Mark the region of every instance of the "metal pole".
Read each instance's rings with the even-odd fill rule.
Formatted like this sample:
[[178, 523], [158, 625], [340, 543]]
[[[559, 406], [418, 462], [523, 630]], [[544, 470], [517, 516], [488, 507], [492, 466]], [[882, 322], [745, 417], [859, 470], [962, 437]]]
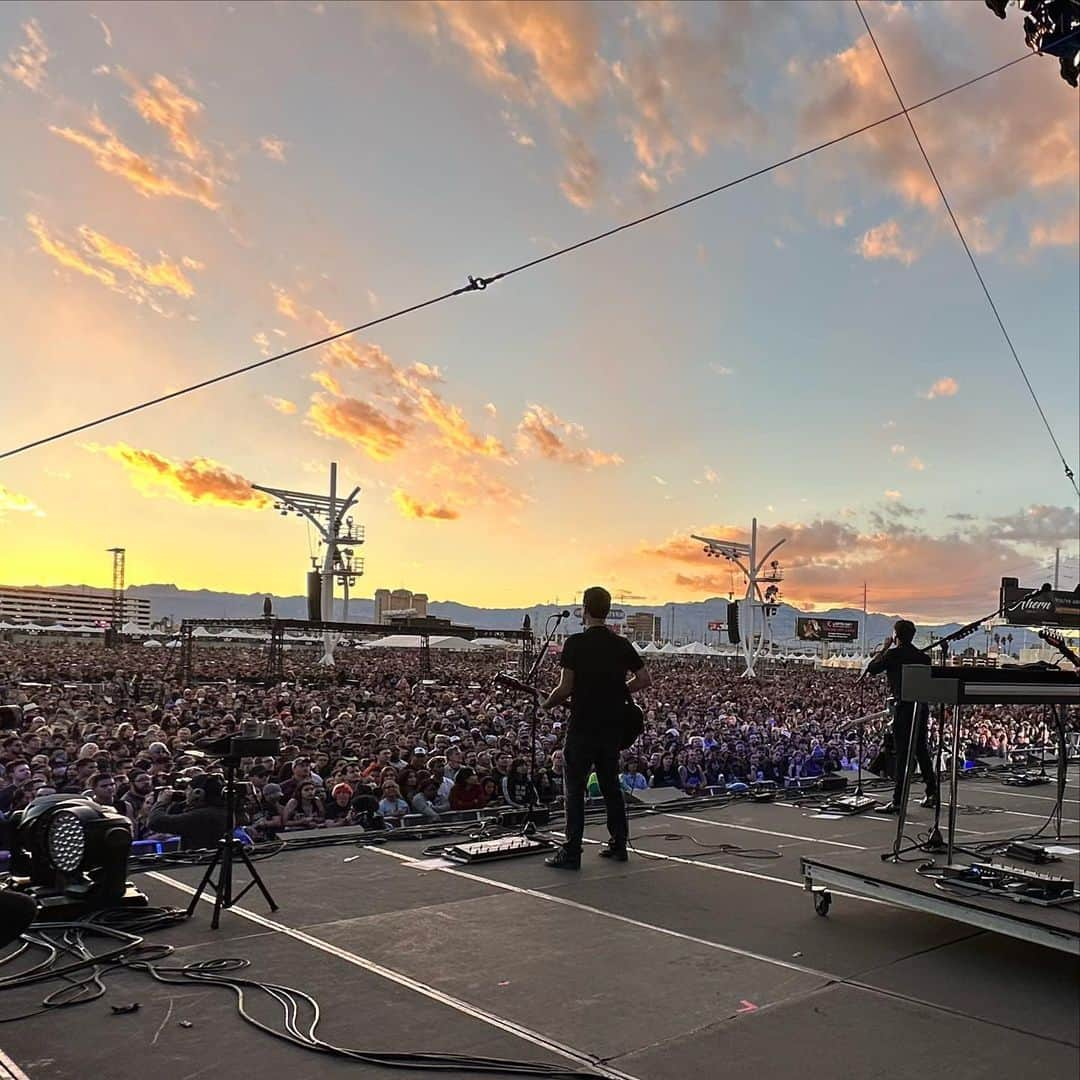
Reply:
[[1055, 555], [1053, 585], [1054, 590], [1057, 591], [1059, 587], [1060, 561], [1060, 548], [1055, 548]]
[[[325, 550], [323, 569], [321, 599], [322, 617], [324, 621], [333, 621], [334, 562], [336, 551], [336, 541], [338, 533], [336, 488], [337, 478], [337, 462], [330, 463], [329, 518], [324, 536]], [[323, 636], [324, 654], [320, 663], [324, 666], [332, 666], [334, 662], [333, 655], [335, 641], [333, 633], [325, 632]]]
[[861, 646], [861, 656], [865, 657], [867, 654], [867, 586], [864, 581], [863, 590], [863, 616]]

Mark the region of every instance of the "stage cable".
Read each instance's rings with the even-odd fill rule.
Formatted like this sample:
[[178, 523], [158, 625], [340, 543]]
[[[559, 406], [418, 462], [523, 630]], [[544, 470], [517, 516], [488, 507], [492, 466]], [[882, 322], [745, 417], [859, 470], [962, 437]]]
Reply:
[[215, 385], [374, 327], [390, 322], [470, 292], [483, 291], [490, 285], [676, 211], [793, 163], [873, 129], [986, 79], [1020, 63], [1037, 54], [1028, 52], [1023, 55], [891, 114], [699, 193], [488, 277], [468, 277], [466, 285], [376, 318], [172, 391], [1, 452], [0, 461]]
[[950, 203], [910, 115], [910, 109], [906, 106], [867, 19], [859, 0], [853, 0], [902, 111], [929, 172], [939, 193], [947, 212], [1001, 332], [1064, 469], [1065, 475], [1079, 498], [1080, 492], [1074, 473], [1066, 459], [999, 312]]

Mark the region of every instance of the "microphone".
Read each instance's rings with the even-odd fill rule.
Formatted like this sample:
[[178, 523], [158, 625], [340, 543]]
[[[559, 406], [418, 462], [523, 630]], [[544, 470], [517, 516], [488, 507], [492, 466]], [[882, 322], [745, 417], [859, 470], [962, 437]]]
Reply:
[[568, 609], [564, 609], [560, 614], [559, 612], [559, 618], [561, 619], [570, 618], [570, 612]]

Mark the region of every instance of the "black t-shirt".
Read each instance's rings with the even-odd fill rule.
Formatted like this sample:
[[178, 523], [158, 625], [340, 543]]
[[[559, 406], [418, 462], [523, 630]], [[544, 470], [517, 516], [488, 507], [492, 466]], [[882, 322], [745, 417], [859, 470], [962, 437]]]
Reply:
[[572, 726], [582, 732], [608, 728], [619, 719], [626, 696], [625, 686], [627, 673], [641, 670], [643, 662], [629, 641], [605, 626], [594, 626], [567, 638], [562, 651], [561, 666], [574, 673], [574, 685], [571, 700]]
[[927, 654], [910, 644], [901, 644], [890, 649], [882, 656], [871, 661], [866, 672], [871, 675], [886, 674], [890, 692], [893, 698], [900, 701], [903, 666], [915, 664], [928, 665], [930, 661]]

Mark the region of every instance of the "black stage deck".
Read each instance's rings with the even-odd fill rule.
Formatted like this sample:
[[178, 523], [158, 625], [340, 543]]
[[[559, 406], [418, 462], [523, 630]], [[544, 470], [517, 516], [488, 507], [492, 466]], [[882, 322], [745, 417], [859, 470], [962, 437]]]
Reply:
[[[938, 918], [837, 894], [829, 918], [818, 917], [803, 886], [802, 856], [886, 849], [894, 821], [872, 815], [835, 819], [789, 805], [736, 803], [724, 807], [650, 816], [633, 821], [638, 852], [627, 864], [609, 864], [589, 848], [580, 874], [551, 871], [536, 857], [447, 869], [420, 868], [421, 843], [286, 852], [259, 865], [281, 909], [272, 916], [254, 892], [212, 932], [207, 903], [193, 920], [147, 939], [175, 945], [177, 962], [224, 956], [248, 957], [253, 978], [286, 983], [315, 995], [324, 1011], [322, 1037], [356, 1048], [471, 1053], [598, 1067], [598, 1075], [653, 1080], [725, 1076], [899, 1078], [933, 1075], [958, 1080], [1018, 1076], [1073, 1080], [1080, 1074], [1080, 984], [1077, 961], [1061, 953]], [[346, 1074], [377, 1079], [418, 1075], [330, 1059], [279, 1042], [240, 1021], [231, 994], [215, 988], [163, 986], [126, 970], [108, 977], [109, 994], [102, 1001], [0, 1028], [0, 1074], [145, 1080], [152, 1073], [180, 1080], [224, 1074], [296, 1080]], [[964, 804], [1006, 812], [961, 814], [960, 839], [1037, 829], [1054, 805], [1050, 787], [1015, 789], [969, 780], [960, 789]], [[182, 906], [202, 871], [188, 868], [136, 878], [155, 904]], [[1080, 832], [1080, 791], [1074, 769], [1068, 790], [1063, 833]], [[4, 1016], [34, 1007], [45, 990], [0, 994]], [[713, 851], [723, 844], [778, 849], [783, 857], [769, 862]], [[133, 1015], [112, 1016], [109, 1002], [141, 1002]], [[924, 831], [930, 815], [916, 808], [911, 832]]]

